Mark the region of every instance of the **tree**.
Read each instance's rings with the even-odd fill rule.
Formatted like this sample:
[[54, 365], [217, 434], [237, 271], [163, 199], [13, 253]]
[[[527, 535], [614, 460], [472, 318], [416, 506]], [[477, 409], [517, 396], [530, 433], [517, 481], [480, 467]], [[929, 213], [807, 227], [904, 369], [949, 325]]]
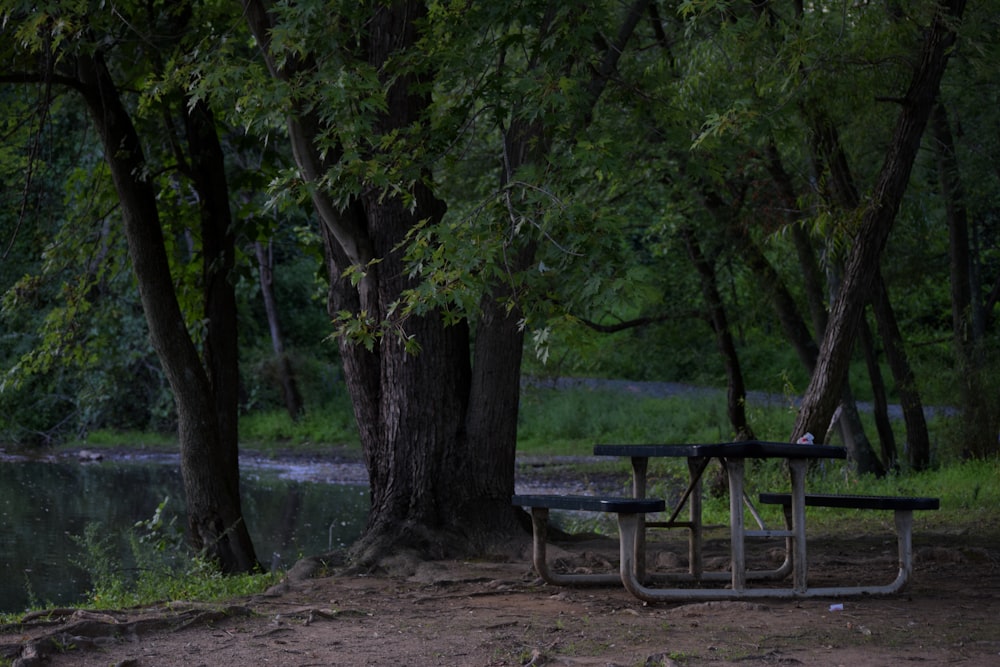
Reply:
[[[473, 549], [520, 526], [508, 501], [513, 489], [516, 422], [525, 316], [520, 305], [524, 277], [535, 261], [534, 206], [526, 175], [541, 167], [555, 139], [555, 126], [511, 86], [522, 84], [535, 105], [545, 83], [565, 74], [581, 96], [566, 125], [584, 124], [642, 12], [643, 1], [630, 8], [614, 39], [597, 49], [599, 68], [589, 71], [597, 22], [611, 17], [604, 10], [574, 14], [554, 3], [527, 3], [523, 6], [458, 8], [414, 2], [370, 6], [347, 3], [319, 30], [309, 21], [319, 6], [305, 2], [287, 7], [255, 0], [244, 0], [245, 14], [279, 95], [289, 110], [286, 126], [298, 168], [326, 239], [331, 311], [340, 323], [339, 345], [361, 435], [371, 484], [372, 509], [365, 535], [355, 550], [360, 562], [374, 562], [395, 548], [412, 548], [429, 555]], [[455, 293], [426, 275], [446, 275], [429, 261], [441, 258], [445, 208], [433, 180], [434, 164], [485, 105], [494, 105], [488, 135], [499, 183], [493, 185], [498, 241], [476, 259], [479, 269], [465, 306], [455, 308]], [[342, 81], [346, 89], [323, 88], [322, 81]], [[472, 95], [452, 95], [461, 86], [470, 86]], [[444, 103], [432, 105], [431, 91], [436, 89]], [[555, 40], [571, 35], [571, 45], [564, 47]], [[455, 67], [441, 78], [445, 60]]]
[[809, 431], [823, 431], [833, 413], [839, 390], [844, 380], [854, 333], [869, 296], [882, 249], [888, 237], [906, 187], [923, 132], [934, 105], [939, 85], [956, 35], [954, 22], [961, 19], [965, 4], [963, 0], [951, 0], [936, 12], [924, 38], [918, 65], [902, 102], [903, 106], [877, 182], [866, 206], [846, 264], [841, 292], [832, 309], [828, 328], [821, 347], [819, 359], [795, 425], [793, 438]]
[[[124, 101], [126, 87], [114, 78], [113, 70], [155, 77], [158, 63], [139, 57], [139, 44], [169, 44], [173, 30], [184, 31], [192, 8], [186, 5], [149, 18], [146, 34], [136, 34], [137, 22], [116, 20], [101, 26], [70, 9], [28, 14], [15, 7], [4, 7], [8, 70], [0, 78], [5, 83], [43, 82], [76, 92], [84, 104], [98, 133], [119, 202], [125, 236], [151, 338], [175, 397], [181, 456], [191, 540], [226, 571], [248, 571], [259, 567], [240, 507], [237, 447], [238, 368], [236, 354], [236, 307], [230, 274], [235, 256], [223, 158], [213, 117], [205, 102], [191, 101], [181, 113], [186, 143], [186, 169], [198, 197], [199, 228], [202, 256], [205, 334], [202, 358], [185, 323], [175, 289], [150, 165], [135, 123], [136, 113]], [[101, 27], [110, 33], [124, 28], [125, 40], [102, 40]], [[161, 109], [168, 118], [172, 111], [166, 103]], [[163, 54], [154, 49], [148, 56], [155, 59]], [[147, 67], [145, 72], [134, 71], [132, 66]]]
[[290, 417], [295, 421], [303, 411], [302, 398], [299, 392], [290, 360], [285, 352], [284, 341], [273, 287], [274, 273], [273, 244], [269, 241], [266, 247], [261, 241], [255, 241], [254, 247], [259, 269], [261, 294], [276, 362], [278, 366], [278, 373], [285, 405]]

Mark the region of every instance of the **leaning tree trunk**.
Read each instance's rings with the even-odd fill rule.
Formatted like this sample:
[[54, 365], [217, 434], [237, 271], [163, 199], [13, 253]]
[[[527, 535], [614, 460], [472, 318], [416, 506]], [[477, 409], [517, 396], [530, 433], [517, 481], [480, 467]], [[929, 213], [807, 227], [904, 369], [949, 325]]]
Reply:
[[[791, 223], [791, 235], [797, 254], [810, 314], [817, 337], [822, 338], [825, 333], [828, 321], [824, 296], [824, 280], [809, 237], [799, 220], [805, 217], [799, 208], [791, 177], [784, 168], [779, 154], [772, 142], [767, 151], [767, 168], [784, 200], [787, 210], [794, 213]], [[798, 341], [796, 348], [811, 377], [815, 370], [818, 357], [818, 348], [799, 312], [795, 302], [764, 255], [755, 246], [750, 249], [750, 263], [763, 287], [772, 292], [774, 304], [786, 333], [793, 342]], [[883, 474], [864, 430], [850, 386], [845, 382], [836, 416], [835, 425], [850, 456], [860, 470]], [[839, 190], [853, 192], [853, 182], [834, 127], [824, 123], [821, 128], [814, 131], [814, 137], [825, 137], [822, 141], [814, 139], [814, 162], [822, 169], [820, 151], [830, 156], [824, 160], [839, 175], [831, 180], [840, 183]], [[829, 440], [832, 434], [823, 436], [823, 440]]]
[[[825, 175], [828, 186], [827, 194], [842, 210], [851, 211], [858, 209], [859, 197], [850, 168], [846, 152], [843, 148], [837, 128], [821, 106], [802, 104], [803, 111], [809, 120], [812, 132], [811, 155], [816, 173]], [[880, 476], [885, 472], [874, 451], [861, 421], [853, 391], [846, 376], [841, 391], [841, 398], [828, 434], [836, 427], [859, 471], [875, 473]], [[826, 309], [819, 306], [824, 303], [823, 290], [818, 279], [820, 273], [814, 261], [814, 253], [805, 251], [803, 245], [809, 241], [802, 232], [795, 236], [800, 261], [804, 260], [809, 263], [803, 267], [808, 300], [817, 337], [822, 340], [826, 334], [829, 319]], [[877, 378], [872, 377], [873, 389], [877, 392], [876, 384]], [[839, 286], [829, 288], [836, 295]], [[866, 340], [862, 334], [860, 343], [865, 344]], [[790, 198], [788, 204], [794, 204], [796, 199]], [[781, 189], [790, 191], [790, 185]], [[827, 283], [834, 282], [828, 276]], [[783, 177], [790, 182], [786, 173]]]
[[856, 328], [870, 295], [882, 252], [896, 217], [951, 49], [955, 41], [954, 24], [964, 10], [965, 0], [949, 0], [941, 9], [947, 15], [937, 14], [927, 31], [918, 66], [906, 95], [887, 154], [849, 254], [839, 298], [834, 302], [819, 359], [794, 428], [793, 437], [797, 438], [808, 431], [823, 432], [834, 412], [846, 375]]
[[[241, 510], [238, 487], [238, 470], [235, 452], [235, 412], [220, 419], [218, 398], [211, 382], [216, 381], [223, 392], [233, 381], [230, 370], [220, 370], [210, 380], [186, 327], [177, 301], [158, 214], [156, 195], [149, 181], [143, 178], [146, 166], [140, 142], [112, 78], [100, 55], [78, 57], [76, 73], [82, 83], [79, 87], [100, 136], [113, 181], [120, 201], [128, 247], [152, 341], [172, 390], [177, 408], [182, 474], [184, 478], [190, 536], [194, 546], [219, 563], [223, 571], [248, 571], [259, 567]], [[221, 337], [208, 344], [233, 348], [236, 336], [224, 342]], [[214, 311], [219, 295], [208, 298]], [[223, 356], [216, 355], [219, 364], [224, 365]]]

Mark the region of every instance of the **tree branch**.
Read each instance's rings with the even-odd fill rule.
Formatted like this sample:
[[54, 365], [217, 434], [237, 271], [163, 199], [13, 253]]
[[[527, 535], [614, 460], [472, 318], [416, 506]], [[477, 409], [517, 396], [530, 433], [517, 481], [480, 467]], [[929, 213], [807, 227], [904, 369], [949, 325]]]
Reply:
[[[647, 317], [637, 318], [620, 322], [612, 325], [605, 325], [584, 318], [576, 317], [574, 318], [592, 330], [602, 333], [615, 333], [648, 325], [660, 323], [678, 317], [677, 312], [671, 312]], [[696, 313], [685, 315], [704, 318], [703, 314]]]

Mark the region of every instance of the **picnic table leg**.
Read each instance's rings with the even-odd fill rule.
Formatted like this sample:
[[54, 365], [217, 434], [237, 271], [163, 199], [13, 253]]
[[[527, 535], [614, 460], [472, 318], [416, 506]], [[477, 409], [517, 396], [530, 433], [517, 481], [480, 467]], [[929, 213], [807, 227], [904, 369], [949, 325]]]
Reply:
[[899, 576], [894, 584], [897, 590], [901, 590], [906, 584], [912, 573], [912, 535], [913, 513], [909, 510], [895, 510], [894, 519], [897, 536], [899, 567]]
[[693, 483], [692, 492], [689, 497], [689, 516], [691, 525], [689, 535], [689, 569], [690, 573], [696, 581], [700, 581], [703, 570], [702, 545], [702, 508], [701, 475], [704, 468], [701, 459], [688, 458], [688, 463], [690, 479]]
[[[633, 544], [636, 572], [639, 581], [645, 581], [646, 543], [645, 514], [636, 515], [637, 526], [635, 533], [635, 539]], [[648, 457], [632, 457], [633, 477], [633, 498], [646, 498], [646, 493], [648, 466]], [[625, 536], [621, 535], [622, 543], [624, 545]]]
[[743, 508], [744, 478], [744, 458], [732, 458], [724, 461], [729, 482], [731, 531], [732, 591], [737, 592], [745, 591], [746, 586], [745, 535]]
[[536, 571], [541, 579], [547, 583], [553, 585], [586, 586], [600, 586], [614, 584], [621, 580], [621, 575], [604, 573], [592, 574], [565, 574], [553, 572], [549, 567], [547, 556], [548, 526], [550, 512], [548, 507], [532, 507], [531, 511], [533, 535], [532, 561]]
[[788, 463], [790, 471], [791, 483], [791, 529], [793, 533], [792, 541], [794, 550], [792, 554], [793, 566], [793, 590], [798, 593], [804, 592], [808, 589], [807, 578], [807, 556], [805, 526], [805, 481], [808, 462], [804, 459], [789, 459]]

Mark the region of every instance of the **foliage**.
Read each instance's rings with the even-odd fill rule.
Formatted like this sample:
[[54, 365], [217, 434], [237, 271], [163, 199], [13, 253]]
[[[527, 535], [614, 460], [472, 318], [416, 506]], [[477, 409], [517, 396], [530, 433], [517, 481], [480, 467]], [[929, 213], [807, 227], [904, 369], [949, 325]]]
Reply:
[[[309, 439], [267, 420], [280, 402], [249, 243], [271, 239], [278, 250], [277, 286], [288, 347], [314, 415], [338, 389], [317, 230], [309, 206], [310, 191], [291, 162], [283, 129], [289, 105], [301, 103], [329, 127], [318, 147], [334, 166], [316, 183], [342, 204], [366, 189], [408, 197], [414, 182], [433, 182], [449, 210], [439, 225], [420, 224], [399, 249], [407, 258], [413, 283], [385, 326], [405, 328], [405, 317], [439, 307], [449, 321], [476, 320], [482, 292], [500, 282], [510, 288], [507, 306], [520, 308], [529, 342], [526, 370], [532, 374], [599, 376], [723, 385], [724, 377], [698, 286], [677, 230], [693, 227], [718, 275], [748, 384], [752, 389], [793, 393], [806, 387], [806, 373], [779, 331], [768, 296], [727, 236], [736, 227], [757, 241], [804, 312], [805, 296], [789, 225], [804, 225], [823, 268], [834, 278], [857, 218], [831, 202], [832, 175], [813, 159], [818, 117], [834, 126], [862, 200], [878, 168], [921, 25], [935, 3], [850, 5], [838, 11], [745, 3], [683, 2], [674, 12], [659, 3], [643, 18], [595, 106], [590, 92], [603, 50], [622, 21], [622, 3], [592, 2], [584, 9], [531, 0], [513, 3], [428, 2], [419, 45], [379, 71], [351, 56], [365, 33], [367, 5], [345, 2], [276, 3], [275, 54], [309, 64], [286, 82], [270, 77], [238, 10], [221, 3], [117, 5], [115, 11], [83, 12], [79, 3], [51, 3], [27, 17], [20, 2], [0, 3], [5, 25], [4, 69], [52, 46], [78, 54], [114, 34], [113, 66], [130, 82], [129, 104], [149, 140], [148, 168], [165, 210], [176, 279], [192, 331], [199, 331], [197, 211], [175, 149], [182, 143], [175, 119], [182, 106], [203, 99], [215, 109], [227, 152], [242, 251], [235, 274], [241, 301], [241, 353], [249, 438]], [[35, 444], [82, 436], [92, 429], [170, 429], [172, 406], [140, 319], [107, 173], [75, 99], [57, 86], [4, 84], [0, 160], [0, 234], [13, 244], [0, 263], [0, 288], [5, 292], [0, 339], [0, 438]], [[926, 402], [944, 405], [955, 397], [944, 203], [931, 150], [918, 163], [881, 267]], [[978, 243], [975, 262], [983, 301], [1000, 274], [996, 169], [996, 22], [988, 5], [972, 7], [940, 93], [956, 126], [965, 201]], [[377, 119], [386, 106], [386, 82], [405, 76], [417, 77], [433, 100], [425, 116], [403, 129], [383, 131]], [[616, 401], [607, 397], [610, 412], [533, 429], [534, 416], [521, 416], [522, 444], [546, 439], [563, 443], [616, 431]], [[504, 148], [517, 128], [537, 127], [546, 157], [512, 170]], [[780, 197], [766, 160], [772, 146], [796, 190], [792, 202]], [[511, 253], [529, 243], [538, 247], [529, 267], [515, 266]], [[369, 323], [341, 320], [360, 339], [379, 344]], [[193, 12], [181, 39], [166, 39], [183, 8]], [[859, 398], [869, 393], [859, 363], [851, 381]], [[608, 335], [597, 330], [640, 320], [648, 324]], [[945, 458], [961, 434], [936, 439]], [[321, 438], [347, 439], [351, 430], [335, 426]], [[661, 422], [651, 409], [640, 417], [658, 426]]]
[[138, 521], [128, 536], [131, 558], [129, 563], [120, 560], [104, 527], [96, 523], [88, 524], [78, 540], [81, 550], [81, 561], [77, 564], [91, 575], [92, 586], [87, 606], [100, 609], [121, 608], [157, 603], [167, 600], [213, 601], [258, 593], [276, 581], [277, 573], [224, 575], [210, 562], [188, 551], [180, 530], [174, 523], [175, 517], [166, 519], [166, 509], [169, 499], [165, 499], [148, 520]]
[[242, 417], [240, 421], [241, 439], [245, 446], [256, 450], [281, 452], [298, 451], [310, 452], [329, 445], [359, 447], [359, 437], [349, 398], [341, 388], [327, 402], [309, 407], [300, 418], [293, 421], [285, 410], [256, 411]]

